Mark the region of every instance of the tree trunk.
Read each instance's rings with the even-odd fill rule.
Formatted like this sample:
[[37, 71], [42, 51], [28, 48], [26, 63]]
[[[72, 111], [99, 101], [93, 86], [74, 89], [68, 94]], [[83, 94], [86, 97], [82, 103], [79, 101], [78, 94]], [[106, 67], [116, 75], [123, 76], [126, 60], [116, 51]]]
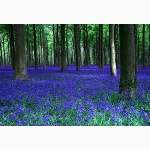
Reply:
[[[41, 56], [40, 43], [40, 35], [39, 33], [38, 35], [38, 61], [39, 67], [41, 65], [41, 61], [40, 56], [41, 58], [40, 54]], [[39, 28], [39, 32], [40, 34], [40, 29]]]
[[27, 23], [27, 39], [26, 37], [27, 45], [27, 52], [28, 56], [27, 63], [28, 68], [30, 65], [30, 58], [29, 54], [30, 56], [29, 47], [30, 49], [29, 44], [29, 25]]
[[134, 29], [135, 43], [135, 50], [136, 64], [136, 73], [138, 70], [138, 51], [137, 49], [138, 45], [137, 47], [138, 41], [137, 35], [138, 31], [138, 25], [136, 24], [134, 25]]
[[10, 65], [10, 47], [9, 34], [7, 37], [7, 43], [8, 44], [7, 47], [8, 45], [7, 49], [8, 47], [7, 58], [6, 65]]
[[55, 41], [55, 25], [53, 23], [53, 45], [54, 57], [54, 67], [56, 67], [56, 47], [55, 44], [56, 46]]
[[22, 24], [17, 24], [15, 25], [16, 33], [16, 39], [15, 37], [16, 41], [15, 40], [16, 44], [16, 55], [15, 59], [16, 57], [15, 70], [15, 79], [18, 79], [19, 78], [23, 80], [28, 80], [28, 76], [26, 67], [25, 52], [24, 37], [24, 25]]
[[140, 50], [139, 37], [139, 33], [138, 35], [138, 41], [137, 39], [138, 45], [138, 53], [137, 60], [138, 58], [137, 62], [138, 60], [138, 66], [140, 62], [139, 56], [140, 58]]
[[11, 64], [13, 71], [15, 68], [15, 51], [14, 38], [14, 32], [13, 25], [11, 24], [9, 25], [10, 31], [10, 50], [11, 60]]
[[103, 69], [104, 67], [104, 56], [103, 43], [103, 24], [101, 24], [99, 25], [100, 29], [100, 49], [101, 55], [101, 59], [100, 62], [101, 60], [100, 66], [101, 64], [100, 68]]
[[85, 55], [84, 60], [84, 65], [87, 66], [88, 66], [87, 52], [86, 41], [86, 25], [84, 25], [84, 32], [83, 41], [84, 45], [83, 43], [84, 51], [84, 57]]
[[0, 43], [0, 65], [3, 66], [3, 62], [1, 61], [3, 61], [2, 58], [2, 51], [1, 40]]
[[78, 35], [79, 33], [79, 67], [83, 66], [82, 65], [82, 57], [80, 44], [81, 40], [81, 34], [80, 25], [78, 26], [79, 30], [78, 28], [79, 32]]
[[3, 49], [4, 59], [3, 63], [4, 61], [3, 65], [5, 66], [6, 65], [6, 61], [5, 52], [4, 43], [5, 45], [4, 41], [5, 43], [4, 37], [3, 35]]
[[45, 42], [45, 37], [44, 28], [44, 24], [42, 24], [42, 32], [43, 46], [43, 50], [44, 64], [44, 68], [46, 68], [46, 63], [47, 65], [46, 60], [46, 55]]
[[73, 65], [75, 65], [75, 51], [74, 53], [75, 49], [75, 42], [74, 37], [72, 38], [73, 48], [71, 61], [72, 66]]
[[57, 64], [59, 68], [60, 65], [60, 55], [59, 42], [59, 27], [57, 23], [57, 27], [56, 38], [56, 50]]
[[80, 67], [79, 58], [79, 52], [80, 48], [79, 37], [79, 25], [78, 24], [74, 24], [74, 32], [75, 42], [75, 46], [76, 60], [76, 69], [78, 72]]
[[34, 38], [34, 56], [35, 66], [35, 70], [39, 69], [38, 68], [38, 61], [37, 52], [36, 39], [36, 29], [35, 24], [33, 24], [33, 28]]
[[104, 64], [103, 66], [104, 63], [103, 60], [104, 59], [103, 54], [103, 25], [101, 24], [99, 24], [98, 33], [98, 67], [102, 69], [103, 69]]
[[115, 24], [115, 32], [114, 30], [115, 36], [115, 42], [114, 40], [115, 44], [116, 60], [116, 67], [119, 68], [120, 67], [120, 63], [119, 58], [120, 60], [119, 51], [119, 37], [118, 28], [118, 24]]
[[148, 58], [148, 65], [150, 65], [150, 23], [149, 25], [149, 45]]
[[89, 49], [88, 36], [88, 28], [86, 23], [85, 28], [85, 32], [86, 34], [85, 39], [85, 43], [86, 55], [86, 59], [87, 67], [89, 67], [90, 63], [90, 54]]
[[40, 51], [41, 56], [40, 54], [41, 66], [43, 63], [43, 47], [42, 34], [42, 28], [40, 28], [40, 44], [41, 50], [40, 48], [41, 53]]
[[61, 72], [65, 72], [66, 70], [66, 57], [65, 44], [65, 24], [61, 24]]
[[143, 53], [142, 57], [143, 69], [145, 69], [145, 24], [143, 24], [143, 43], [142, 41], [143, 45]]
[[49, 58], [48, 60], [49, 56], [48, 45], [48, 40], [46, 40], [46, 65], [49, 65]]
[[112, 76], [116, 76], [117, 74], [116, 66], [115, 55], [115, 51], [114, 36], [114, 30], [115, 24], [111, 24], [109, 25], [110, 31], [110, 68], [111, 70], [110, 71]]
[[97, 29], [96, 36], [96, 57], [95, 55], [96, 59], [96, 63], [98, 66], [99, 68], [99, 42], [98, 31]]
[[69, 65], [69, 57], [68, 52], [69, 54], [68, 49], [68, 25], [66, 25], [66, 48], [67, 60], [67, 65]]
[[120, 90], [121, 98], [127, 98], [131, 99], [135, 98], [136, 90], [136, 71], [135, 66], [136, 68], [135, 62], [136, 64], [135, 50], [135, 46], [134, 25], [132, 24], [121, 24], [120, 27], [120, 60], [121, 64], [120, 77]]

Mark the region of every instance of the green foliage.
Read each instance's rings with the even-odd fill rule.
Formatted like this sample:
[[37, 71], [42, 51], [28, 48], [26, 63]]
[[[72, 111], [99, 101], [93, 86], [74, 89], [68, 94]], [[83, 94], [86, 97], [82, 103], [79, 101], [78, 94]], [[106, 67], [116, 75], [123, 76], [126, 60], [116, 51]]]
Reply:
[[118, 92], [115, 92], [109, 95], [108, 96], [108, 101], [112, 103], [113, 104], [118, 105], [120, 102], [121, 101], [120, 96]]

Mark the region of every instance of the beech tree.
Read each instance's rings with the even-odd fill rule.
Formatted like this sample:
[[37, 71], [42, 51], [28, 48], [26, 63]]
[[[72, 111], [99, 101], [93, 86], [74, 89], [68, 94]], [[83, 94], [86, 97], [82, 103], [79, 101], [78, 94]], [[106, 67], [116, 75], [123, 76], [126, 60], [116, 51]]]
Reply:
[[134, 98], [136, 93], [136, 65], [135, 48], [135, 42], [134, 29], [134, 25], [132, 24], [121, 24], [120, 27], [120, 61], [121, 65], [120, 76], [120, 93], [122, 98], [126, 97], [129, 98]]
[[56, 67], [56, 49], [55, 36], [56, 38], [55, 33], [55, 25], [53, 23], [53, 45], [54, 57], [54, 67]]
[[38, 68], [38, 63], [37, 52], [36, 39], [36, 29], [35, 24], [33, 24], [34, 38], [34, 54], [35, 66], [35, 70], [39, 69]]
[[74, 32], [75, 42], [75, 46], [76, 60], [76, 70], [78, 71], [80, 66], [79, 59], [80, 43], [79, 40], [79, 25], [78, 24], [74, 24]]
[[43, 50], [44, 64], [44, 68], [46, 68], [46, 62], [47, 64], [46, 59], [46, 54], [45, 41], [45, 37], [44, 28], [44, 24], [42, 24], [42, 30], [43, 44]]
[[143, 69], [145, 69], [145, 24], [143, 24], [143, 36], [142, 40], [144, 41], [142, 41], [143, 45], [143, 50], [142, 57]]
[[11, 64], [13, 71], [15, 68], [15, 51], [14, 38], [14, 31], [13, 26], [11, 23], [9, 26], [9, 31], [10, 41], [9, 39], [10, 43], [10, 52], [11, 60]]
[[15, 79], [18, 79], [19, 78], [23, 80], [28, 80], [28, 76], [26, 66], [25, 52], [24, 37], [24, 25], [22, 24], [16, 24], [15, 27], [15, 40], [16, 46], [15, 61]]
[[61, 24], [61, 72], [65, 72], [66, 70], [66, 57], [65, 44], [65, 24]]
[[114, 35], [114, 30], [115, 24], [110, 24], [110, 67], [111, 71], [110, 71], [112, 76], [116, 76], [117, 75], [116, 64], [115, 57], [116, 59], [115, 54], [115, 50]]

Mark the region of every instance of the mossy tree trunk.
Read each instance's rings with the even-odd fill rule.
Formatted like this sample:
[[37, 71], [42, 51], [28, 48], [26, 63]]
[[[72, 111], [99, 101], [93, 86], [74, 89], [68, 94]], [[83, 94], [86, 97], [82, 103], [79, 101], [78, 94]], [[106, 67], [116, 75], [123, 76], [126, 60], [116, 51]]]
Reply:
[[131, 99], [135, 98], [136, 90], [136, 65], [135, 48], [135, 41], [134, 28], [134, 24], [121, 24], [120, 27], [120, 60], [121, 64], [120, 77], [120, 90], [121, 98], [127, 98]]
[[25, 52], [24, 37], [24, 25], [22, 24], [17, 24], [15, 25], [16, 35], [15, 33], [16, 37], [15, 35], [16, 51], [16, 55], [15, 59], [16, 57], [15, 62], [16, 60], [15, 65], [15, 79], [21, 78], [19, 79], [24, 80], [28, 80], [28, 76], [26, 66]]

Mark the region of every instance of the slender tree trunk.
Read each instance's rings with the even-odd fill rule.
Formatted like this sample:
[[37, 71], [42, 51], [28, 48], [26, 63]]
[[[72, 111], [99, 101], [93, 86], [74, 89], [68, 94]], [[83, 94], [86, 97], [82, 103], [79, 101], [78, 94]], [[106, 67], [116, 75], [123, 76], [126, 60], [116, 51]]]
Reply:
[[66, 70], [66, 57], [65, 44], [65, 24], [61, 24], [61, 72], [65, 72]]
[[95, 48], [95, 45], [93, 45], [93, 64], [96, 65], [96, 55], [95, 50], [96, 52]]
[[96, 57], [95, 55], [96, 59], [96, 63], [98, 66], [99, 68], [99, 60], [98, 62], [99, 58], [99, 43], [98, 30], [96, 33]]
[[111, 63], [110, 67], [111, 71], [110, 72], [112, 76], [116, 76], [117, 74], [116, 66], [115, 55], [115, 51], [114, 36], [114, 30], [115, 24], [111, 24], [109, 25], [110, 31], [110, 65]]
[[138, 41], [137, 39], [138, 45], [138, 55], [137, 60], [138, 58], [137, 62], [138, 60], [138, 66], [140, 63], [140, 58], [139, 60], [140, 55], [140, 51], [139, 48], [140, 50], [139, 38], [139, 33], [138, 36]]
[[149, 25], [149, 46], [148, 59], [148, 63], [150, 66], [150, 23]]
[[[41, 61], [40, 56], [41, 58], [40, 54], [41, 56], [40, 43], [40, 35], [39, 33], [38, 35], [38, 61], [39, 67], [41, 65]], [[40, 29], [39, 32], [40, 33]]]
[[100, 44], [101, 58], [101, 66], [100, 66], [102, 70], [104, 67], [104, 54], [103, 41], [103, 24], [101, 24], [100, 27], [101, 28], [100, 31], [101, 32], [100, 35]]
[[114, 43], [115, 41], [115, 45], [116, 59], [116, 67], [119, 68], [119, 61], [120, 57], [119, 54], [119, 39], [118, 28], [118, 24], [115, 24], [115, 32], [114, 30], [115, 34], [115, 39]]
[[55, 25], [53, 23], [53, 45], [54, 57], [54, 67], [56, 67], [56, 47], [55, 44], [56, 46], [55, 40], [55, 36], [56, 38], [55, 33]]
[[14, 38], [14, 31], [13, 26], [11, 23], [9, 27], [10, 27], [10, 48], [11, 60], [11, 64], [13, 71], [15, 68], [15, 51]]
[[44, 24], [42, 24], [42, 32], [43, 46], [43, 50], [44, 64], [44, 68], [46, 68], [46, 54], [45, 41], [45, 37], [44, 28]]
[[136, 64], [135, 50], [135, 46], [134, 25], [132, 24], [121, 24], [120, 27], [120, 48], [121, 46], [120, 53], [121, 68], [120, 73], [120, 90], [121, 98], [127, 98], [131, 99], [135, 98], [136, 90], [136, 68], [135, 62]]
[[29, 66], [33, 65], [32, 64], [32, 58], [31, 47], [31, 43], [29, 41], [29, 53], [28, 51], [29, 59]]
[[86, 59], [87, 67], [89, 67], [90, 63], [90, 54], [89, 49], [88, 36], [88, 28], [86, 23], [85, 28], [86, 37], [85, 42], [86, 42], [85, 46], [86, 52]]
[[46, 65], [49, 65], [49, 58], [48, 60], [49, 56], [48, 45], [48, 40], [46, 40]]
[[36, 29], [35, 24], [33, 24], [33, 28], [34, 38], [34, 54], [35, 66], [35, 70], [39, 69], [38, 68], [38, 61], [37, 52], [36, 39]]
[[102, 69], [103, 69], [104, 65], [104, 59], [103, 61], [104, 57], [103, 54], [104, 56], [103, 49], [103, 25], [101, 24], [99, 24], [99, 31], [98, 29], [99, 33], [98, 44], [98, 67]]
[[79, 37], [79, 25], [78, 24], [74, 24], [74, 32], [75, 42], [75, 46], [76, 60], [76, 69], [78, 72], [80, 67], [79, 58], [79, 52], [80, 48]]
[[81, 34], [80, 25], [78, 26], [79, 30], [79, 64], [80, 66], [79, 67], [83, 66], [82, 65], [82, 57], [80, 44], [81, 40]]
[[[9, 34], [7, 37], [7, 49], [8, 47], [7, 58], [6, 65], [10, 65], [10, 47]], [[8, 31], [9, 33], [9, 30]]]
[[83, 44], [85, 56], [84, 59], [84, 65], [87, 66], [88, 66], [87, 52], [86, 39], [86, 25], [84, 25], [84, 34], [83, 43], [85, 44]]
[[6, 65], [6, 61], [5, 52], [5, 46], [4, 48], [5, 43], [4, 42], [5, 42], [4, 37], [3, 35], [3, 47], [4, 60], [4, 65], [3, 63], [4, 67]]
[[66, 25], [66, 48], [67, 60], [67, 65], [69, 65], [69, 61], [68, 50], [68, 25]]
[[137, 35], [138, 31], [138, 26], [139, 25], [135, 24], [134, 27], [135, 32], [134, 30], [135, 42], [135, 49], [136, 63], [136, 73], [138, 70], [138, 50], [137, 49], [138, 45], [137, 47], [138, 41]]
[[72, 57], [72, 61], [73, 63], [71, 64], [75, 65], [76, 64], [75, 61], [76, 56], [75, 55], [75, 38], [73, 36], [72, 40], [73, 46]]
[[53, 60], [52, 55], [53, 57], [53, 51], [51, 49], [51, 65], [53, 65]]
[[27, 52], [28, 56], [27, 63], [28, 68], [30, 65], [30, 58], [29, 54], [30, 56], [29, 49], [29, 25], [27, 23]]
[[142, 56], [143, 68], [143, 69], [147, 68], [145, 66], [145, 24], [143, 24], [143, 55]]
[[57, 23], [57, 27], [56, 38], [56, 52], [57, 62], [58, 68], [60, 65], [60, 54], [59, 50], [60, 52], [59, 47], [59, 27]]
[[41, 56], [40, 54], [41, 66], [43, 63], [43, 47], [42, 34], [42, 28], [40, 28], [40, 44], [41, 50], [40, 48], [41, 53], [40, 51]]
[[28, 76], [26, 67], [25, 52], [24, 37], [24, 25], [22, 24], [17, 24], [15, 25], [16, 33], [16, 56], [15, 71], [15, 79], [18, 79], [19, 78], [23, 80], [28, 80]]
[[3, 66], [3, 60], [2, 49], [1, 40], [0, 43], [0, 56], [1, 54], [0, 59], [0, 65]]

